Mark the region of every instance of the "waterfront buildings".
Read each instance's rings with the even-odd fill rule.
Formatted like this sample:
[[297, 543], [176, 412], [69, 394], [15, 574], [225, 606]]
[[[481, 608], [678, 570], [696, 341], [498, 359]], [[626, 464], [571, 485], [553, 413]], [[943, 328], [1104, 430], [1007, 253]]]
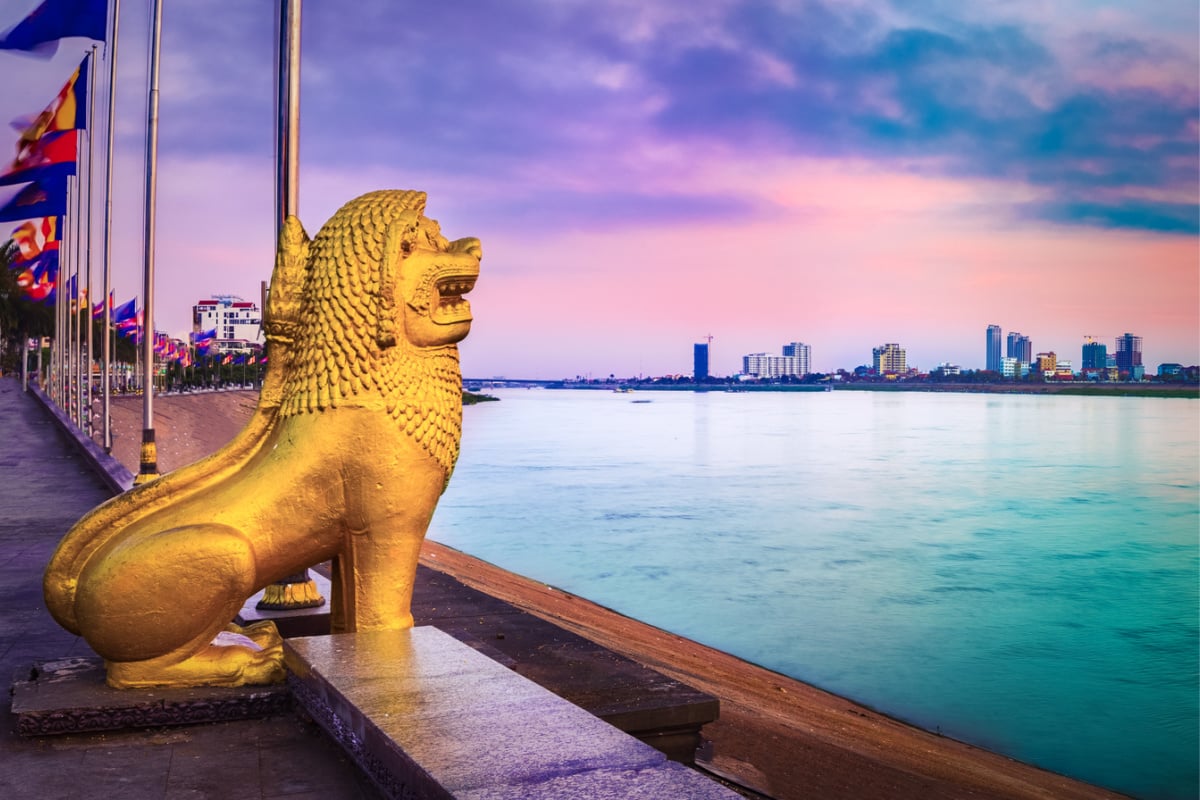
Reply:
[[1030, 338], [1012, 330], [1007, 337], [1005, 357], [1013, 358], [1027, 370], [1032, 361], [1032, 347]]
[[907, 372], [906, 351], [897, 343], [887, 343], [873, 349], [873, 369], [877, 375], [894, 374], [903, 374]]
[[1181, 375], [1184, 371], [1184, 366], [1178, 363], [1168, 362], [1159, 364], [1157, 373], [1160, 378], [1167, 377], [1175, 377]]
[[1033, 367], [1038, 373], [1044, 377], [1053, 377], [1057, 369], [1057, 355], [1053, 352], [1037, 353]]
[[787, 377], [801, 378], [810, 373], [811, 347], [803, 342], [792, 342], [782, 346], [782, 355], [774, 355], [763, 352], [744, 355], [742, 359], [742, 376], [764, 379]]
[[783, 346], [781, 354], [785, 357], [792, 357], [797, 359], [796, 366], [796, 372], [792, 373], [801, 376], [811, 373], [810, 364], [811, 349], [809, 345], [802, 342], [791, 342]]
[[1001, 351], [1002, 331], [999, 325], [992, 324], [987, 326], [986, 335], [986, 370], [994, 372], [1001, 372]]
[[1086, 339], [1082, 347], [1082, 351], [1081, 370], [1085, 371], [1090, 370], [1104, 370], [1107, 366], [1107, 349], [1105, 344], [1094, 341], [1089, 335]]
[[709, 352], [710, 344], [706, 342], [694, 344], [694, 361], [693, 380], [698, 383], [706, 380], [709, 376]]
[[1116, 366], [1119, 371], [1130, 373], [1131, 377], [1143, 367], [1142, 360], [1142, 337], [1127, 333], [1116, 338]]
[[787, 377], [803, 377], [807, 372], [807, 368], [801, 366], [801, 360], [795, 356], [787, 356], [764, 353], [756, 353], [743, 356], [742, 374], [750, 377], [766, 379]]
[[261, 311], [255, 303], [243, 301], [240, 297], [229, 295], [214, 295], [211, 299], [199, 301], [193, 308], [193, 333], [198, 336], [214, 330], [214, 337], [211, 352], [245, 352], [263, 347], [264, 341]]

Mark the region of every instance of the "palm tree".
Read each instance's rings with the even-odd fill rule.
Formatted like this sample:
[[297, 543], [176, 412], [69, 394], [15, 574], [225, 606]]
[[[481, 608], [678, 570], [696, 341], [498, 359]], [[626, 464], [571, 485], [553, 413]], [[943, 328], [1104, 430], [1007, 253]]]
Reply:
[[18, 249], [11, 239], [0, 245], [0, 368], [6, 371], [14, 371], [20, 369], [21, 342], [25, 339], [53, 334], [54, 317], [52, 305], [30, 301], [17, 284], [17, 272], [11, 267], [17, 261]]

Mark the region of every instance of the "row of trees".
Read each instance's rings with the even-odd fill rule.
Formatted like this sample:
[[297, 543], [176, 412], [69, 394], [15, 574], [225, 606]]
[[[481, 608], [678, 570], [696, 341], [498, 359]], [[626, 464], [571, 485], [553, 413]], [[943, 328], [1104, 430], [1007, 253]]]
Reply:
[[54, 335], [54, 305], [46, 303], [35, 303], [27, 298], [17, 282], [18, 275], [10, 266], [15, 262], [18, 252], [16, 245], [11, 239], [0, 245], [0, 371], [6, 373], [19, 370], [23, 341], [37, 337]]
[[267, 366], [261, 362], [261, 356], [256, 356], [254, 365], [247, 363], [248, 358], [243, 358], [241, 363], [224, 363], [226, 355], [199, 356], [190, 366], [184, 366], [178, 361], [169, 361], [161, 371], [158, 387], [162, 391], [175, 392], [222, 388], [232, 386], [247, 386], [260, 387]]

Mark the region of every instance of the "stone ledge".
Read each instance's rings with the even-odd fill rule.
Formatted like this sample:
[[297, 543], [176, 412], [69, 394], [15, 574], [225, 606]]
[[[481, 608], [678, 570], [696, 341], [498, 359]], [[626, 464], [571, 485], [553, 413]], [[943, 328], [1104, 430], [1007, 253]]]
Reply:
[[430, 626], [405, 631], [345, 634], [285, 640], [290, 687], [300, 704], [352, 757], [388, 797], [470, 798], [476, 800], [563, 797], [686, 797], [701, 800], [735, 798], [739, 796], [691, 769], [669, 762], [663, 754]]
[[94, 658], [68, 658], [31, 665], [16, 671], [12, 685], [12, 713], [16, 717], [18, 733], [24, 736], [39, 736], [137, 728], [186, 725], [262, 717], [292, 710], [292, 699], [283, 685], [229, 688], [221, 687], [134, 689], [116, 690], [106, 685], [103, 660]]

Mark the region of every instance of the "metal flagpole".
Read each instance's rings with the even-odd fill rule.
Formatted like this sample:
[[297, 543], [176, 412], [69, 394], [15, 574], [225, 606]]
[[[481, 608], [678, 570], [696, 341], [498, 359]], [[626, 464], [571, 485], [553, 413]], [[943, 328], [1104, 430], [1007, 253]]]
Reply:
[[[90, 81], [87, 126], [88, 149], [87, 164], [87, 192], [84, 242], [87, 298], [85, 319], [86, 329], [86, 366], [84, 379], [83, 406], [85, 410], [83, 431], [90, 439], [93, 435], [92, 379], [94, 358], [92, 302], [93, 302], [91, 261], [92, 199], [94, 142], [93, 129], [95, 117], [96, 56], [97, 46], [93, 44], [90, 54], [89, 71]], [[107, 304], [107, 296], [103, 301]]]
[[[278, 93], [277, 98], [276, 185], [276, 244], [287, 216], [298, 216], [298, 184], [301, 0], [279, 0], [279, 36], [277, 48]], [[326, 603], [306, 568], [267, 587], [256, 607], [265, 610], [278, 610], [317, 607]], [[243, 357], [243, 383], [245, 379], [245, 362]]]
[[83, 188], [79, 174], [75, 178], [75, 191], [74, 252], [72, 262], [74, 304], [72, 310], [73, 335], [72, 340], [72, 416], [77, 429], [83, 431], [83, 377], [82, 331], [79, 310], [87, 301], [82, 284], [82, 274], [80, 270], [83, 258], [82, 250], [83, 240]]
[[102, 351], [103, 397], [102, 409], [103, 423], [103, 446], [106, 453], [112, 453], [111, 409], [112, 311], [109, 300], [112, 291], [111, 280], [112, 170], [114, 142], [116, 73], [120, 0], [112, 0], [111, 32], [107, 47], [107, 54], [109, 62], [109, 84], [105, 171], [105, 196], [103, 256], [104, 309], [103, 314], [104, 341]]
[[65, 215], [56, 219], [56, 236], [60, 243], [60, 260], [54, 277], [55, 283], [55, 324], [51, 352], [51, 378], [50, 382], [51, 396], [55, 403], [60, 409], [64, 407], [61, 398], [61, 366], [60, 351], [63, 337], [64, 325], [64, 319], [62, 313], [62, 304], [64, 292], [63, 280], [65, 264], [63, 260], [65, 256], [65, 249], [62, 248], [65, 232], [61, 223], [65, 220]]
[[75, 359], [77, 345], [76, 341], [77, 321], [73, 306], [78, 305], [78, 281], [74, 271], [76, 267], [76, 258], [72, 257], [71, 250], [77, 246], [77, 237], [70, 231], [77, 226], [78, 209], [72, 209], [72, 198], [78, 199], [77, 177], [68, 177], [67, 207], [68, 213], [66, 218], [68, 238], [67, 256], [68, 260], [68, 280], [66, 304], [67, 321], [66, 358], [66, 379], [65, 398], [68, 417], [78, 426], [77, 405], [75, 398], [76, 378], [77, 373]]
[[277, 162], [276, 241], [283, 228], [286, 217], [298, 215], [298, 184], [300, 60], [301, 0], [280, 0], [280, 35], [278, 50], [277, 148], [276, 153]]
[[158, 87], [162, 15], [162, 0], [154, 0], [151, 30], [151, 49], [147, 120], [145, 205], [144, 218], [144, 244], [143, 325], [142, 360], [144, 364], [143, 393], [143, 431], [139, 472], [134, 484], [148, 483], [158, 477], [157, 461], [153, 417], [154, 319], [154, 264], [156, 175], [158, 124]]

